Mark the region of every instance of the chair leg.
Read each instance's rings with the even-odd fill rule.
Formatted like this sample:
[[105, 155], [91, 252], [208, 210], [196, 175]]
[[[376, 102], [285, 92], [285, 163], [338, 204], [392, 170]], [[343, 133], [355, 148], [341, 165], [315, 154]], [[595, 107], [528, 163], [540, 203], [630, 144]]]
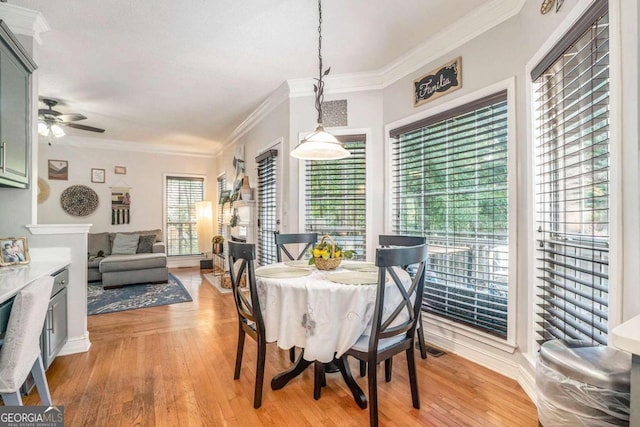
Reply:
[[389, 358], [385, 360], [385, 380], [386, 382], [390, 382], [391, 381], [392, 373], [392, 357], [389, 357]]
[[415, 361], [415, 355], [413, 345], [410, 348], [406, 350], [407, 362], [409, 377], [413, 404], [413, 408], [420, 409], [420, 403], [418, 387], [417, 380], [417, 373]]
[[254, 408], [257, 409], [261, 407], [265, 367], [266, 349], [266, 342], [263, 337], [258, 336], [258, 350], [257, 359], [256, 376], [254, 398]]
[[31, 371], [42, 405], [52, 406], [52, 401], [44, 368], [41, 355], [39, 352], [38, 356], [33, 365]]
[[17, 391], [13, 393], [4, 393], [0, 394], [3, 400], [5, 406], [23, 406], [23, 404], [20, 393], [21, 392]]
[[420, 313], [418, 317], [418, 327], [417, 329], [418, 339], [420, 350], [422, 360], [427, 358], [427, 348], [424, 336], [424, 330], [422, 322], [422, 311], [420, 311]]
[[366, 370], [367, 366], [366, 362], [361, 360], [359, 363], [360, 367], [360, 375], [361, 377], [365, 377], [366, 375]]
[[375, 359], [373, 357], [369, 357], [368, 364], [368, 393], [370, 421], [370, 427], [378, 427], [378, 413], [377, 390], [377, 372]]
[[314, 361], [314, 399], [317, 400], [321, 397], [321, 389], [324, 384], [325, 374], [325, 366], [323, 362]]
[[294, 363], [295, 363], [296, 359], [295, 352], [295, 347], [291, 347], [289, 351], [290, 359], [291, 362]]
[[242, 328], [242, 326], [239, 322], [239, 330], [237, 350], [234, 377], [235, 380], [239, 379], [240, 375], [242, 361], [245, 336], [245, 332]]

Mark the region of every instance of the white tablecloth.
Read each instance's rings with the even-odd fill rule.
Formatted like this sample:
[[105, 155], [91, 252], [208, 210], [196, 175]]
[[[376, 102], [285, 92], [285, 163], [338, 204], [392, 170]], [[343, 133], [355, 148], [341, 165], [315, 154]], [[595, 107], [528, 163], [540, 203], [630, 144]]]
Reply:
[[[280, 348], [287, 349], [293, 346], [304, 348], [304, 359], [311, 361], [317, 360], [325, 363], [333, 360], [335, 354], [338, 358], [357, 341], [359, 337], [370, 332], [376, 297], [376, 285], [351, 285], [335, 283], [326, 279], [327, 272], [314, 269], [310, 275], [298, 278], [265, 278], [256, 276], [258, 294], [265, 323], [266, 342], [277, 342]], [[385, 306], [397, 304], [401, 297], [389, 277], [387, 285]], [[403, 270], [397, 270], [406, 287], [410, 282], [409, 275]], [[276, 264], [267, 268], [283, 267], [283, 264]]]

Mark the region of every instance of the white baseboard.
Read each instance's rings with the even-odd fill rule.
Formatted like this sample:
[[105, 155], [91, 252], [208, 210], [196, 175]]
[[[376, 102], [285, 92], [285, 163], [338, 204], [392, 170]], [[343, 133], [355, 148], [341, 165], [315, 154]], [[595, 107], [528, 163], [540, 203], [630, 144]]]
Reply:
[[535, 379], [535, 373], [530, 370], [527, 366], [520, 365], [520, 372], [517, 381], [522, 388], [535, 405], [537, 406], [537, 389]]
[[79, 353], [86, 352], [88, 351], [91, 345], [89, 338], [89, 333], [87, 332], [85, 336], [81, 337], [69, 338], [67, 342], [63, 347], [58, 355], [61, 356]]

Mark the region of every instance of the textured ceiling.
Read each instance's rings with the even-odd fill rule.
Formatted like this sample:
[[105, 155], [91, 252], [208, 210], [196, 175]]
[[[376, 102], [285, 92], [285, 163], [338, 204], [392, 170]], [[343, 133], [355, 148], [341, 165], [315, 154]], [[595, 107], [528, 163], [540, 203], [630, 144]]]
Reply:
[[[287, 79], [311, 77], [317, 73], [317, 2], [313, 0], [107, 0], [9, 0], [9, 4], [40, 11], [52, 29], [41, 36], [43, 42], [39, 60], [39, 96], [59, 99], [65, 103], [57, 109], [63, 112], [80, 112], [89, 118], [80, 123], [107, 129], [102, 135], [67, 128], [70, 137], [77, 136], [181, 147], [190, 151], [216, 152], [233, 131], [275, 88]], [[324, 0], [323, 5], [323, 58], [334, 74], [379, 70], [487, 1], [479, 0]]]

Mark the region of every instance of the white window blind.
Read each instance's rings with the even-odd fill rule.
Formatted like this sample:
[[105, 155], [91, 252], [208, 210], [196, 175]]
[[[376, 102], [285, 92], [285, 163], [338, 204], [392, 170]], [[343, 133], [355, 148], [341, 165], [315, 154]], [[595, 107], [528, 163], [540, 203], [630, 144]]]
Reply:
[[167, 252], [168, 256], [185, 255], [196, 255], [200, 254], [197, 238], [196, 215], [195, 203], [203, 200], [204, 186], [204, 179], [193, 177], [174, 177], [168, 176], [166, 179], [166, 208]]
[[342, 160], [320, 161], [306, 161], [304, 166], [305, 174], [305, 232], [316, 232], [321, 236], [328, 233], [343, 249], [356, 250], [355, 259], [366, 259], [366, 186], [365, 179], [366, 167], [365, 163], [366, 141], [365, 135], [339, 136], [338, 138], [352, 155]]
[[256, 158], [256, 162], [258, 167], [258, 235], [257, 260], [259, 265], [264, 265], [271, 264], [276, 262], [276, 249], [274, 239], [274, 232], [278, 230], [277, 205], [277, 150], [272, 149], [267, 151]]
[[217, 178], [217, 183], [218, 205], [217, 211], [218, 233], [220, 235], [224, 235], [223, 231], [223, 218], [224, 218], [222, 194], [226, 189], [227, 184], [226, 181], [226, 172]]
[[552, 52], [555, 57], [547, 57], [531, 75], [534, 80], [536, 121], [536, 203], [538, 251], [537, 257], [538, 311], [537, 331], [540, 343], [555, 338], [588, 340], [593, 343], [607, 344], [608, 310], [609, 223], [609, 29], [606, 1], [598, 1], [582, 18]]
[[425, 286], [423, 309], [431, 313], [470, 325], [501, 337], [507, 337], [508, 267], [509, 224], [508, 220], [507, 93], [504, 91], [391, 131], [392, 153], [393, 231], [397, 234], [426, 236], [429, 247], [429, 269]]

